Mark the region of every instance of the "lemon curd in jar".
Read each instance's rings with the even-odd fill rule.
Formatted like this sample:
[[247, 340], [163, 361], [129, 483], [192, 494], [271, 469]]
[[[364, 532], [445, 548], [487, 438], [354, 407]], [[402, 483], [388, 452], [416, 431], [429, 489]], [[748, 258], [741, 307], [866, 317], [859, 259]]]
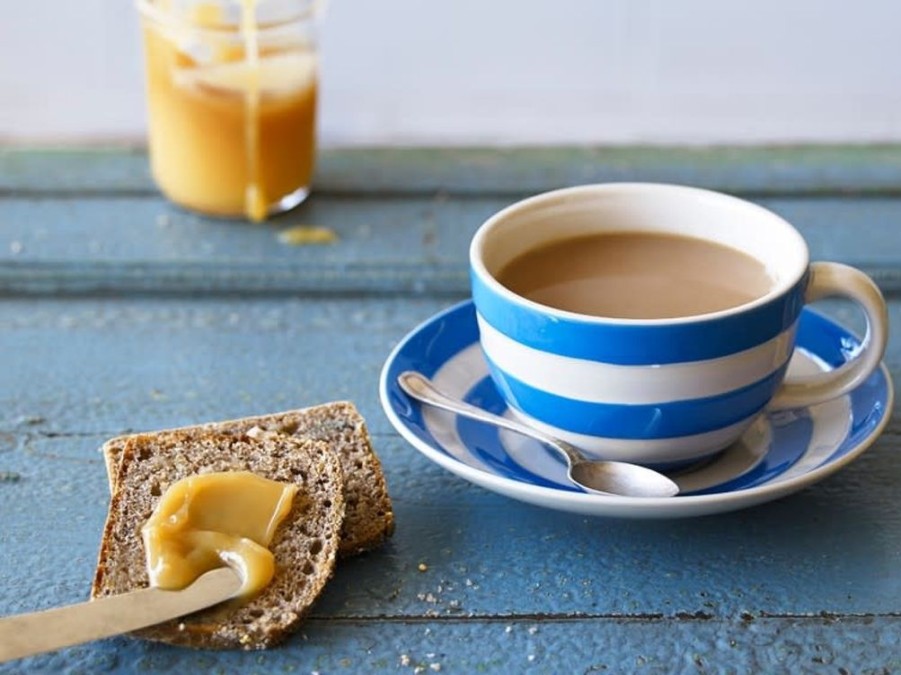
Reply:
[[315, 48], [287, 32], [256, 23], [253, 0], [242, 0], [239, 22], [229, 25], [208, 5], [198, 5], [188, 16], [162, 12], [146, 17], [143, 25], [146, 64], [151, 168], [158, 186], [169, 199], [187, 208], [214, 215], [241, 216], [260, 222], [270, 213], [293, 207], [307, 196], [314, 166], [317, 86], [317, 62]]

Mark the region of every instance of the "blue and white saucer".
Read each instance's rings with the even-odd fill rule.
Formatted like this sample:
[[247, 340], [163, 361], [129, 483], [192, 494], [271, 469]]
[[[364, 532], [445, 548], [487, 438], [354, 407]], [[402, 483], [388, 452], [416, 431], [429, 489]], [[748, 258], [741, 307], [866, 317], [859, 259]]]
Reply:
[[[397, 376], [405, 370], [418, 370], [433, 379], [442, 390], [495, 413], [510, 415], [506, 405], [493, 385], [479, 347], [474, 305], [469, 300], [441, 312], [410, 332], [391, 353], [381, 372], [380, 396], [386, 415], [401, 435], [428, 458], [449, 471], [488, 490], [543, 507], [590, 515], [641, 518], [669, 518], [705, 515], [748, 507], [793, 493], [836, 472], [859, 456], [873, 443], [889, 421], [893, 397], [892, 381], [883, 365], [853, 392], [836, 400], [807, 408], [763, 414], [741, 438], [711, 461], [674, 477], [682, 492], [676, 498], [642, 499], [587, 494], [569, 484], [564, 464], [552, 452], [530, 439], [418, 404], [407, 397], [397, 385]], [[790, 366], [790, 373], [803, 374], [833, 368], [846, 361], [860, 341], [828, 318], [804, 309], [798, 329], [798, 348]]]

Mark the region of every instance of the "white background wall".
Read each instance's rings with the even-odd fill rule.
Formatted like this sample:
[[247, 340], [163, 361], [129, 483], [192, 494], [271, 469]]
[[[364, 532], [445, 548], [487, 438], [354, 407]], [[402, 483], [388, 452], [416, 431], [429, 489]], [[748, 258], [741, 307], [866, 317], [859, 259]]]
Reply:
[[[323, 27], [321, 137], [325, 144], [679, 143], [838, 141], [901, 141], [901, 4], [896, 0], [580, 0], [333, 0]], [[145, 128], [141, 60], [136, 11], [128, 0], [0, 0], [0, 141], [140, 138]]]

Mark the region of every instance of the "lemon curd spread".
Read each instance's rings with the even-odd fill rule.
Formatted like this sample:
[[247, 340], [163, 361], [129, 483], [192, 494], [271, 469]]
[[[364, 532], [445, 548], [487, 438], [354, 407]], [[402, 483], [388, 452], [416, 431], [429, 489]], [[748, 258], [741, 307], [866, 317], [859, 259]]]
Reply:
[[295, 205], [307, 194], [314, 166], [317, 83], [317, 56], [311, 40], [291, 24], [259, 24], [256, 15], [257, 0], [239, 0], [237, 18], [227, 15], [222, 5], [202, 3], [180, 11], [166, 2], [145, 2], [144, 36], [151, 168], [157, 184], [169, 199], [186, 207], [213, 215], [245, 216], [254, 221], [264, 220], [268, 213]]
[[274, 557], [268, 548], [278, 526], [290, 511], [298, 486], [270, 480], [249, 472], [237, 471], [193, 475], [171, 485], [164, 493], [142, 531], [151, 586], [172, 590], [184, 588], [206, 572], [227, 565], [235, 570], [242, 579], [241, 596], [249, 596], [266, 586], [274, 575]]

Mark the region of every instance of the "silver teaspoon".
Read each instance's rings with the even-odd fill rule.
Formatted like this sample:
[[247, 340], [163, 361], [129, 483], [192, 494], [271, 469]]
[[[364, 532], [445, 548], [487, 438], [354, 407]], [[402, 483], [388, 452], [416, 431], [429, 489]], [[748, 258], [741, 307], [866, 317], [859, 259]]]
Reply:
[[423, 403], [530, 437], [557, 451], [566, 461], [570, 480], [587, 492], [596, 494], [651, 498], [656, 497], [673, 497], [679, 493], [679, 487], [666, 476], [650, 468], [625, 462], [587, 459], [577, 448], [568, 443], [513, 420], [499, 416], [449, 396], [438, 390], [428, 378], [416, 371], [405, 371], [398, 376], [398, 385], [411, 397]]

